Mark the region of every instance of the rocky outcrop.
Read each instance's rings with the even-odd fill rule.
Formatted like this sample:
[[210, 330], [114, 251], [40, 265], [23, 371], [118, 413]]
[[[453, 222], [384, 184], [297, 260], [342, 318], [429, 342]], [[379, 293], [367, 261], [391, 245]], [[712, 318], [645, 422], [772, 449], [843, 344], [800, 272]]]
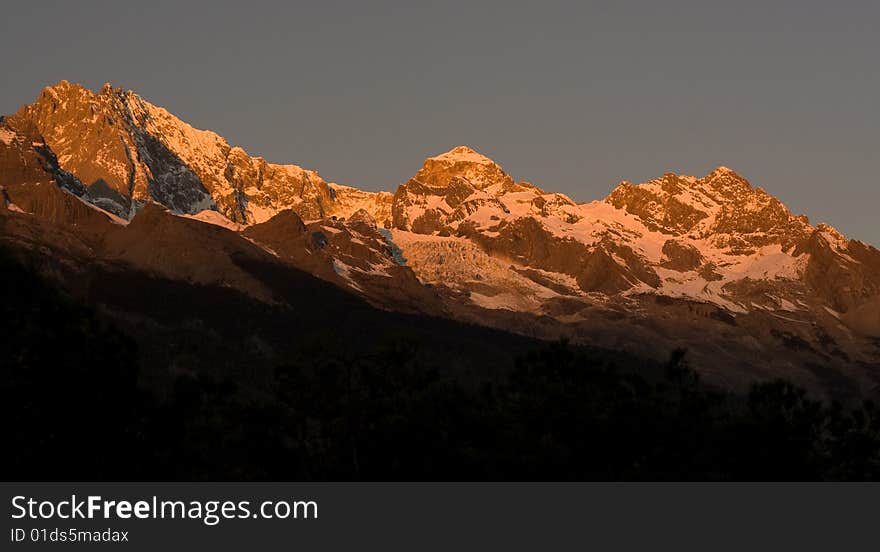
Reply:
[[674, 240], [667, 240], [664, 244], [662, 250], [664, 257], [660, 264], [664, 267], [681, 272], [685, 272], [694, 270], [701, 266], [703, 258], [699, 250], [693, 245]]
[[684, 202], [675, 196], [685, 189], [679, 176], [672, 174], [667, 174], [658, 182], [659, 190], [651, 189], [626, 182], [621, 183], [605, 200], [618, 209], [622, 209], [639, 218], [648, 229], [676, 236], [688, 233], [695, 229], [697, 225], [708, 217], [707, 213], [696, 206]]
[[377, 229], [377, 223], [374, 217], [369, 212], [364, 209], [357, 209], [347, 220], [350, 225], [363, 225], [368, 228], [373, 229]]

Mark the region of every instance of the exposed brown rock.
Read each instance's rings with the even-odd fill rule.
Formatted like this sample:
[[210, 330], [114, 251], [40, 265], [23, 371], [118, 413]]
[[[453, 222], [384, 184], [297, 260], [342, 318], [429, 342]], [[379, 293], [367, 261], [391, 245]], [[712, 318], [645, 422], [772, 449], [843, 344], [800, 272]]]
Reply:
[[718, 281], [724, 278], [716, 272], [716, 267], [714, 263], [708, 262], [701, 267], [699, 271], [699, 275], [708, 282]]
[[59, 169], [54, 155], [45, 145], [33, 126], [15, 118], [0, 120], [0, 131], [11, 137], [8, 141], [0, 141], [0, 183], [3, 187], [4, 208], [9, 203], [24, 212], [60, 224], [70, 225], [82, 231], [95, 235], [108, 231], [111, 223], [107, 215], [87, 205], [77, 197], [76, 193], [83, 194], [84, 190], [78, 181]]
[[842, 316], [843, 322], [850, 328], [863, 335], [878, 338], [880, 338], [880, 296], [876, 296], [865, 301]]
[[444, 218], [443, 213], [436, 209], [427, 209], [418, 217], [412, 221], [411, 231], [421, 234], [431, 234], [445, 229]]
[[692, 245], [673, 240], [668, 240], [663, 244], [662, 252], [666, 258], [661, 262], [661, 266], [682, 272], [690, 271], [699, 267], [702, 263], [703, 257], [699, 250]]
[[359, 209], [359, 210], [353, 213], [347, 220], [350, 225], [361, 224], [373, 229], [377, 228], [377, 222], [370, 213], [363, 209]]
[[[660, 195], [623, 181], [605, 200], [619, 209], [624, 209], [636, 216], [650, 229], [673, 235], [681, 235], [690, 232], [699, 222], [708, 216], [705, 212], [683, 202], [671, 195]], [[663, 181], [669, 180], [673, 175], [667, 175]], [[670, 189], [680, 189], [676, 187]]]
[[853, 240], [848, 241], [831, 227], [820, 224], [807, 241], [799, 245], [795, 252], [796, 255], [809, 254], [809, 260], [804, 275], [805, 282], [825, 301], [835, 310], [842, 312], [861, 306], [880, 293], [880, 252], [875, 248]]
[[106, 235], [103, 254], [108, 258], [125, 262], [135, 268], [176, 280], [199, 284], [234, 288], [263, 301], [272, 302], [271, 292], [258, 280], [239, 265], [241, 258], [270, 263], [274, 262], [272, 257], [234, 232], [221, 227], [174, 215], [158, 204], [150, 203], [142, 208], [128, 225]]

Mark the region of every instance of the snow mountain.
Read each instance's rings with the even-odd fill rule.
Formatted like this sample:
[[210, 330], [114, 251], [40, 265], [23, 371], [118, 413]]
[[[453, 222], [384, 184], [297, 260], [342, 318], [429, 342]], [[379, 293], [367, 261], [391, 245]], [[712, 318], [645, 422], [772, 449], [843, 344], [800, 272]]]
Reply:
[[717, 382], [736, 387], [760, 377], [783, 375], [813, 389], [880, 391], [880, 253], [877, 249], [789, 211], [782, 202], [725, 166], [699, 177], [668, 173], [644, 184], [620, 183], [606, 198], [585, 204], [515, 179], [493, 160], [465, 145], [426, 159], [418, 172], [393, 192], [369, 192], [325, 181], [314, 171], [255, 158], [211, 131], [198, 130], [135, 94], [106, 85], [97, 93], [64, 81], [43, 91], [35, 103], [0, 121], [0, 181], [4, 218], [34, 217], [51, 222], [60, 234], [42, 236], [24, 223], [7, 227], [5, 239], [37, 247], [42, 240], [97, 259], [117, 259], [173, 279], [234, 288], [269, 304], [275, 300], [262, 284], [246, 276], [232, 259], [247, 256], [291, 266], [333, 283], [386, 310], [427, 313], [543, 338], [565, 337], [660, 359], [674, 347], [687, 347], [696, 366]]

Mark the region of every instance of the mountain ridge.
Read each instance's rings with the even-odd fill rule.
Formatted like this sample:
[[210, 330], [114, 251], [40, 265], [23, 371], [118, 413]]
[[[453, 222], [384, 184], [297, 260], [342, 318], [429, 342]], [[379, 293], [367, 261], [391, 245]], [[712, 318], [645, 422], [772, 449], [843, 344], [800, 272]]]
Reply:
[[[234, 164], [237, 157], [245, 156], [257, 163], [273, 168], [288, 168], [293, 171], [300, 171], [332, 188], [357, 191], [371, 199], [377, 195], [393, 194], [393, 191], [369, 191], [327, 181], [320, 177], [317, 171], [305, 169], [295, 164], [268, 163], [260, 155], [250, 156], [242, 147], [230, 145], [223, 137], [212, 131], [195, 128], [173, 115], [164, 108], [151, 104], [133, 91], [114, 87], [109, 81], [96, 93], [80, 85], [62, 79], [56, 84], [45, 87], [35, 103], [24, 105], [21, 110], [5, 119], [20, 117], [36, 118], [38, 130], [46, 130], [47, 126], [39, 115], [49, 101], [55, 103], [73, 98], [81, 102], [87, 101], [108, 109], [118, 109], [120, 105], [110, 105], [114, 97], [122, 102], [122, 108], [134, 109], [132, 115], [137, 122], [157, 129], [168, 124], [177, 127], [175, 131], [182, 135], [178, 144], [195, 145], [210, 149], [216, 148], [224, 151]], [[425, 163], [457, 163], [483, 165], [495, 168], [499, 176], [506, 177], [507, 173], [493, 160], [469, 146], [458, 145], [445, 152], [428, 157], [416, 177], [425, 170]], [[726, 177], [749, 184], [731, 168], [720, 164], [702, 179], [722, 179]], [[658, 181], [654, 180], [638, 185], [624, 180], [603, 199], [607, 201], [622, 187], [633, 186], [642, 186]], [[662, 178], [676, 177], [681, 182], [693, 182], [696, 177], [668, 172]], [[137, 175], [132, 191], [138, 198], [143, 194], [141, 176]], [[70, 154], [56, 153], [62, 166], [71, 160]], [[56, 145], [65, 139], [47, 141], [48, 146]], [[520, 184], [541, 190], [529, 182], [516, 182]], [[191, 160], [196, 154], [190, 153], [184, 161]], [[244, 222], [231, 217], [232, 222]], [[587, 204], [593, 201], [578, 202], [578, 204]], [[199, 171], [200, 177], [206, 170]], [[165, 205], [173, 210], [175, 206]], [[766, 193], [760, 187], [758, 191]], [[51, 111], [56, 111], [56, 104]], [[47, 134], [52, 134], [53, 127]], [[62, 110], [68, 106], [62, 105]]]
[[[723, 364], [730, 370], [758, 370], [774, 354], [773, 370], [785, 369], [791, 362], [828, 363], [873, 387], [867, 367], [880, 363], [880, 325], [871, 307], [880, 299], [880, 250], [848, 238], [827, 224], [812, 225], [805, 215], [792, 214], [782, 202], [723, 165], [700, 177], [669, 173], [638, 185], [623, 180], [602, 199], [581, 203], [510, 176], [498, 163], [466, 145], [426, 158], [417, 172], [393, 191], [370, 192], [324, 180], [316, 171], [265, 162], [210, 131], [196, 129], [132, 92], [105, 85], [97, 94], [65, 81], [43, 91], [35, 103], [0, 121], [0, 172], [5, 216], [34, 215], [73, 229], [98, 256], [127, 262], [174, 278], [237, 288], [269, 304], [274, 299], [224, 257], [256, 246], [266, 256], [333, 283], [384, 309], [426, 313], [507, 329], [535, 337], [598, 340], [650, 356], [671, 343], [690, 348], [697, 359]], [[179, 259], [184, 241], [206, 266]], [[181, 235], [179, 239], [161, 242], [162, 228]], [[224, 228], [221, 235], [202, 227], [204, 223]], [[198, 250], [220, 247], [220, 251], [199, 257]], [[179, 225], [174, 216], [195, 219]], [[150, 220], [157, 230], [142, 230]]]

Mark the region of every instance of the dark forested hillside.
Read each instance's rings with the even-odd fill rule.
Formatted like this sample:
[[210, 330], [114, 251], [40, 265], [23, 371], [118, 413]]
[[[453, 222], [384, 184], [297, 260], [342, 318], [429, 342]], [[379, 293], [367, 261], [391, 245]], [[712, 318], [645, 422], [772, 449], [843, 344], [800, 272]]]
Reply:
[[[326, 302], [323, 314], [296, 320], [297, 312], [249, 309], [235, 293], [195, 286], [176, 292], [170, 283], [131, 272], [93, 281], [101, 287], [102, 307], [96, 310], [39, 277], [35, 259], [2, 252], [2, 335], [0, 399], [6, 446], [2, 462], [5, 479], [340, 480], [542, 480], [697, 479], [746, 480], [877, 479], [880, 475], [880, 412], [871, 401], [846, 407], [816, 401], [784, 380], [757, 384], [745, 395], [729, 395], [703, 385], [680, 351], [664, 366], [560, 342], [545, 343], [446, 321], [384, 313], [305, 275], [295, 286], [300, 296]], [[181, 321], [183, 308], [201, 316]], [[133, 297], [152, 297], [132, 308]], [[228, 308], [238, 316], [211, 315]], [[232, 337], [249, 327], [246, 340]], [[249, 350], [254, 363], [243, 360]]]

